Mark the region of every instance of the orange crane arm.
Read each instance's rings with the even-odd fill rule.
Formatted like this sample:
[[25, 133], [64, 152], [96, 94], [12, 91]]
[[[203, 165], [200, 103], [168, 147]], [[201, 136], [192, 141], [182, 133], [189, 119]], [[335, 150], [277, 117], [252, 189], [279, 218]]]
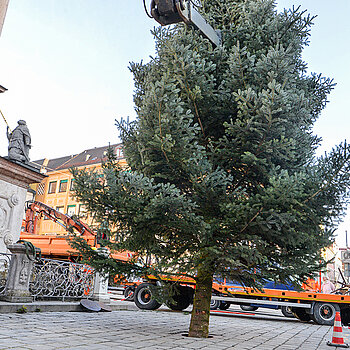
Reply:
[[46, 216], [48, 218], [64, 227], [67, 231], [72, 227], [77, 231], [83, 236], [96, 236], [96, 233], [86, 224], [81, 221], [77, 218], [74, 218], [60, 212], [39, 201], [35, 201], [31, 203], [26, 211], [25, 230], [27, 233], [31, 233], [36, 234], [37, 222], [42, 216]]

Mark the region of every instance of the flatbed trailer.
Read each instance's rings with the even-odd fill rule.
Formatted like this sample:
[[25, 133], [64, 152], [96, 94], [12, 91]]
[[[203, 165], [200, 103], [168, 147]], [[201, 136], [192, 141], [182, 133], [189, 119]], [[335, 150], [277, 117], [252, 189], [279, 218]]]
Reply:
[[[212, 292], [212, 300], [217, 300], [228, 308], [231, 304], [242, 305], [276, 306], [280, 308], [289, 308], [295, 317], [303, 322], [313, 321], [318, 324], [323, 325], [333, 325], [336, 312], [340, 310], [342, 322], [345, 326], [350, 325], [350, 295], [332, 294], [327, 294], [310, 291], [302, 291], [271, 289], [264, 289], [260, 291], [255, 289], [227, 283], [220, 283], [214, 282]], [[182, 310], [188, 307], [192, 303], [195, 286], [195, 280], [188, 278], [165, 278], [162, 282], [150, 276], [147, 281], [140, 284], [135, 288], [133, 299], [136, 305], [141, 309], [153, 310], [158, 308], [161, 304], [151, 296], [155, 290], [155, 286], [164, 283], [175, 283], [178, 287], [177, 292], [173, 298], [175, 301], [166, 305], [174, 310]]]

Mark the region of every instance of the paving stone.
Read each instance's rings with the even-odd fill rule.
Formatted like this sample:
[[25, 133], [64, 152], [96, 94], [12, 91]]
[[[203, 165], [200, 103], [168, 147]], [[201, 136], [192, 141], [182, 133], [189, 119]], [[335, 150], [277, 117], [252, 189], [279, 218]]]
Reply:
[[[174, 349], [178, 350], [185, 349], [225, 350], [227, 349], [248, 350], [330, 350], [326, 342], [332, 338], [332, 327], [321, 326], [310, 323], [305, 324], [293, 319], [283, 318], [277, 310], [259, 314], [258, 317], [238, 315], [212, 316], [210, 322], [210, 334], [214, 337], [206, 339], [189, 338], [182, 335], [188, 332], [190, 316], [183, 313], [159, 311], [155, 312], [127, 311], [114, 311], [110, 313], [71, 313], [65, 312], [39, 313], [32, 313], [17, 315], [0, 314], [1, 327], [0, 332], [0, 350], [105, 350], [144, 349], [161, 350]], [[350, 341], [350, 332], [349, 328], [344, 328], [343, 333], [345, 342]]]

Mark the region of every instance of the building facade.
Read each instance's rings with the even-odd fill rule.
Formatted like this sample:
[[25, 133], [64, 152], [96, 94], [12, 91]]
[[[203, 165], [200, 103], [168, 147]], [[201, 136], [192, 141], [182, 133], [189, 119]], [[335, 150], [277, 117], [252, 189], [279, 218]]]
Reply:
[[5, 19], [8, 6], [9, 0], [0, 0], [0, 36], [1, 34], [4, 22]]
[[[8, 6], [9, 0], [0, 0], [0, 34], [1, 36], [3, 25], [4, 25], [4, 21], [5, 19]], [[0, 93], [2, 93], [6, 91], [7, 89], [4, 87], [0, 85]]]
[[328, 277], [335, 285], [338, 281], [342, 281], [341, 272], [344, 272], [341, 259], [341, 250], [338, 246], [336, 242], [335, 241], [332, 245], [323, 250], [322, 255], [323, 259], [328, 262], [326, 267], [326, 271], [324, 271], [322, 275]]
[[[86, 223], [91, 224], [91, 219], [87, 217], [83, 205], [74, 199], [73, 195], [74, 179], [69, 169], [73, 167], [83, 169], [101, 171], [102, 163], [108, 159], [106, 157], [108, 148], [111, 147], [119, 162], [122, 167], [128, 167], [123, 155], [122, 144], [107, 146], [86, 150], [78, 154], [54, 159], [43, 159], [32, 162], [35, 166], [40, 167], [40, 171], [48, 176], [33, 189], [36, 191], [35, 200], [42, 202], [58, 211], [70, 216], [77, 215]], [[51, 234], [66, 235], [65, 229], [56, 223], [46, 218], [42, 218], [37, 224], [36, 234]]]

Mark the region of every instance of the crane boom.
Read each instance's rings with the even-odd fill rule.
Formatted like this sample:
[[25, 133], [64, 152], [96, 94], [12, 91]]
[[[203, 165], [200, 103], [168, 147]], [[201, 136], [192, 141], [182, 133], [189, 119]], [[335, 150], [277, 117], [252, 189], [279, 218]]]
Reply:
[[52, 208], [45, 204], [38, 201], [33, 202], [29, 203], [28, 208], [26, 212], [26, 218], [25, 231], [28, 233], [36, 233], [37, 220], [43, 215], [48, 218], [65, 228], [67, 230], [72, 227], [79, 232], [82, 236], [86, 236], [95, 237], [96, 233], [86, 224], [81, 221], [77, 218], [74, 218], [64, 214]]
[[[85, 239], [88, 244], [93, 247], [99, 248], [98, 236], [94, 230], [76, 217], [67, 215], [39, 201], [28, 202], [26, 213], [24, 232], [21, 232], [21, 239], [23, 239], [31, 242], [36, 246], [41, 249], [43, 255], [46, 256], [53, 257], [51, 256], [69, 257], [73, 255], [79, 255], [77, 251], [71, 248], [66, 240], [66, 236], [54, 234], [55, 235], [40, 235], [36, 234], [38, 221], [43, 216], [62, 226], [65, 230], [70, 231], [73, 229], [79, 233], [81, 237]], [[133, 253], [128, 251], [122, 251], [118, 252], [112, 252], [111, 257], [119, 261], [128, 261], [133, 255]]]

